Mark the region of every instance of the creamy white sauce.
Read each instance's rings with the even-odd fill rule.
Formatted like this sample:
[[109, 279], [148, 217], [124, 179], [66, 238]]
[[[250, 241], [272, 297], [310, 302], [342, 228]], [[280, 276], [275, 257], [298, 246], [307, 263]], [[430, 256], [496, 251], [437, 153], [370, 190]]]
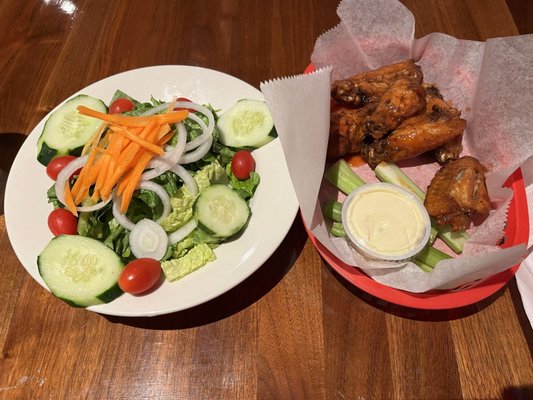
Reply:
[[368, 185], [367, 189], [359, 191], [351, 198], [345, 212], [345, 229], [349, 230], [356, 243], [369, 250], [384, 256], [399, 256], [408, 254], [418, 247], [426, 234], [428, 221], [427, 214], [420, 203], [402, 191], [390, 186], [389, 185]]

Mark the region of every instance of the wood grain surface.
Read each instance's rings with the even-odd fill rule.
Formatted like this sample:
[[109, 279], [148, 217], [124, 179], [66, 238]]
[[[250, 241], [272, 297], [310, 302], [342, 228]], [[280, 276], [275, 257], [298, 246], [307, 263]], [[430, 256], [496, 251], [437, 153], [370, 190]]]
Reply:
[[[130, 318], [108, 317], [72, 307], [52, 297], [25, 272], [10, 246], [0, 202], [0, 399], [497, 399], [533, 399], [532, 330], [523, 309], [514, 278], [502, 291], [475, 305], [451, 311], [422, 311], [400, 307], [372, 297], [347, 283], [323, 261], [307, 236], [299, 215], [282, 244], [257, 272], [232, 290], [213, 300], [185, 311], [154, 318]], [[307, 65], [317, 36], [338, 24], [335, 0], [215, 1], [181, 1], [29, 0], [0, 2], [0, 188], [3, 196], [6, 178], [15, 153], [27, 134], [55, 105], [88, 84], [118, 72], [151, 65], [174, 64], [196, 65], [229, 73], [255, 86], [268, 79], [301, 73]], [[416, 37], [438, 30], [463, 39], [478, 40], [520, 34], [505, 0], [404, 0], [416, 19]], [[529, 2], [510, 0], [516, 17]]]

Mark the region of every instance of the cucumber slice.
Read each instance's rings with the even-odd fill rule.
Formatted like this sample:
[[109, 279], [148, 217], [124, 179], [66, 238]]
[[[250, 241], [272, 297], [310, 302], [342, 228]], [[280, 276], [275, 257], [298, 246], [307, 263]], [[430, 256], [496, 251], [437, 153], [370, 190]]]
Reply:
[[82, 148], [102, 123], [101, 121], [95, 118], [82, 115], [78, 113], [77, 108], [80, 104], [101, 112], [107, 113], [107, 108], [104, 102], [99, 99], [85, 95], [79, 95], [64, 103], [62, 106], [52, 113], [46, 122], [37, 144], [37, 161], [46, 166], [55, 156], [70, 155], [79, 156]]
[[239, 101], [229, 109], [221, 115], [217, 122], [217, 127], [220, 134], [219, 139], [221, 143], [227, 146], [237, 148], [258, 148], [268, 143], [277, 136], [272, 117], [265, 102], [257, 100], [245, 99]]
[[110, 302], [122, 294], [121, 290], [118, 285], [118, 278], [123, 268], [123, 264], [119, 256], [102, 243], [94, 239], [77, 235], [61, 235], [52, 239], [39, 255], [37, 261], [40, 275], [52, 293], [72, 306], [79, 307], [85, 307]]
[[236, 192], [226, 185], [220, 184], [212, 184], [202, 191], [196, 200], [193, 207], [195, 217], [199, 225], [215, 237], [226, 238], [238, 233], [246, 224], [250, 215], [250, 210], [248, 205], [244, 199]]

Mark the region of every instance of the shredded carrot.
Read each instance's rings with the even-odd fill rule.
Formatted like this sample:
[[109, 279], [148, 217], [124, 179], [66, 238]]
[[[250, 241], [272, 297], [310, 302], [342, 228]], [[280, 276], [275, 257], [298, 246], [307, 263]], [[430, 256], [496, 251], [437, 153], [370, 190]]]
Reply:
[[141, 176], [146, 166], [152, 157], [149, 153], [144, 153], [138, 162], [128, 175], [127, 179], [124, 180], [126, 183], [124, 188], [121, 194], [122, 197], [120, 210], [123, 212], [126, 212], [131, 201], [134, 191], [137, 187]]
[[66, 182], [65, 187], [65, 194], [64, 192], [65, 200], [65, 205], [70, 212], [74, 215], [76, 216], [78, 215], [77, 211], [76, 206], [72, 197], [69, 184], [70, 183]]
[[161, 147], [154, 144], [132, 133], [127, 129], [117, 129], [116, 132], [124, 136], [133, 142], [135, 142], [149, 151], [155, 154], [160, 155], [164, 153], [163, 149]]
[[127, 116], [120, 114], [106, 114], [89, 108], [84, 106], [78, 106], [77, 109], [79, 113], [96, 118], [109, 123], [131, 127], [144, 127], [151, 121], [155, 120], [159, 125], [175, 123], [182, 121], [187, 117], [189, 111], [185, 110], [173, 111], [168, 113], [151, 115], [149, 116]]
[[162, 136], [157, 142], [158, 145], [162, 146], [165, 144], [173, 137], [174, 133], [173, 131]]
[[90, 180], [88, 176], [89, 181], [95, 181], [94, 188], [96, 190], [100, 190], [105, 181], [105, 177], [107, 176], [107, 169], [108, 169], [111, 157], [109, 154], [103, 154], [99, 161], [99, 168], [96, 168], [96, 164], [94, 170], [93, 175], [90, 175]]
[[88, 155], [87, 162], [81, 170], [75, 183], [71, 189], [68, 183], [65, 189], [65, 205], [73, 214], [77, 215], [76, 206], [89, 197], [95, 202], [101, 199], [108, 200], [114, 190], [121, 198], [121, 209], [124, 213], [130, 204], [134, 191], [138, 187], [140, 179], [144, 170], [152, 158], [164, 153], [163, 147], [175, 134], [170, 125], [181, 121], [189, 115], [187, 110], [173, 111], [173, 107], [169, 107], [167, 113], [148, 116], [127, 116], [119, 114], [105, 114], [80, 105], [77, 110], [82, 114], [102, 120], [102, 124], [83, 148], [82, 153]]
[[93, 135], [90, 139], [84, 146], [81, 153], [81, 156], [85, 155], [90, 149], [92, 147], [99, 142], [101, 137], [107, 126], [107, 124], [106, 123], [102, 123], [97, 129]]
[[178, 97], [174, 96], [168, 106], [166, 110], [167, 113], [173, 111], [177, 102], [177, 98]]
[[81, 170], [75, 183], [71, 189], [73, 197], [77, 197], [78, 193], [80, 190], [84, 185], [85, 177], [90, 169], [91, 169], [96, 157], [97, 153], [98, 152], [94, 151], [89, 153], [87, 161], [85, 165]]

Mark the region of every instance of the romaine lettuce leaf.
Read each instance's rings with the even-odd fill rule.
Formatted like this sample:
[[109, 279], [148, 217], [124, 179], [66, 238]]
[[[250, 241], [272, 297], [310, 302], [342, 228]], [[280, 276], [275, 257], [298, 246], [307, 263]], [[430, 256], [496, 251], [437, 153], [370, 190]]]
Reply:
[[165, 261], [160, 263], [167, 280], [172, 281], [179, 279], [203, 266], [207, 263], [216, 259], [216, 257], [212, 249], [206, 243], [202, 243], [195, 246], [191, 249], [182, 257]]
[[[168, 232], [173, 232], [189, 221], [193, 216], [192, 207], [197, 196], [193, 196], [189, 191], [185, 185], [176, 192], [175, 196], [171, 198], [171, 202], [172, 212], [165, 218], [160, 221], [160, 225]], [[228, 183], [228, 178], [226, 172], [216, 160], [206, 166], [194, 173], [193, 177], [198, 185], [199, 191], [214, 183]]]
[[260, 177], [258, 173], [254, 171], [251, 172], [249, 178], [245, 180], [240, 180], [232, 173], [231, 168], [231, 164], [226, 165], [226, 171], [229, 178], [229, 182], [233, 189], [236, 191], [247, 201], [253, 197], [256, 189], [260, 182]]

